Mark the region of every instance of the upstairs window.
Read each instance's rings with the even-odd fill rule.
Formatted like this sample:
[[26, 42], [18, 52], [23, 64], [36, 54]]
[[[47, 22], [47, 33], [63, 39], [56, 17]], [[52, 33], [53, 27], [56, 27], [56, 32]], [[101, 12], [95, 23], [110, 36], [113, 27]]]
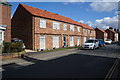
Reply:
[[60, 24], [57, 22], [53, 22], [53, 29], [60, 29]]
[[67, 30], [67, 24], [63, 24], [63, 30]]
[[74, 31], [74, 25], [70, 25], [70, 31]]
[[90, 29], [90, 34], [92, 34], [92, 31]]
[[46, 28], [46, 20], [44, 19], [40, 19], [40, 28]]
[[87, 35], [87, 30], [85, 29], [83, 29], [85, 35], [86, 33]]
[[88, 34], [90, 34], [90, 30], [88, 30]]
[[78, 32], [80, 32], [80, 27], [78, 25], [77, 30], [78, 28]]

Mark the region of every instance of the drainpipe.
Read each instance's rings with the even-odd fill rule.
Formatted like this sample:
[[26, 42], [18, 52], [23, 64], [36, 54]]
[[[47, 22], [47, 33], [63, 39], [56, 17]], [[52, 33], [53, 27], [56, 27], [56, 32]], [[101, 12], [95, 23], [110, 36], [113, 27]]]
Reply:
[[32, 38], [33, 36], [32, 40], [33, 46], [33, 50], [35, 50], [35, 34], [34, 36], [35, 32], [35, 17], [33, 15], [32, 19], [33, 17], [32, 22], [33, 20], [32, 25]]

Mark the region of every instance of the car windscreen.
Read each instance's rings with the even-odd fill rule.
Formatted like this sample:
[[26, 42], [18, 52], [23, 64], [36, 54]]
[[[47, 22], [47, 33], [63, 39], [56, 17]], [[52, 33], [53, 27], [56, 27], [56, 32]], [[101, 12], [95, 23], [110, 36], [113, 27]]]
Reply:
[[92, 40], [88, 40], [84, 43], [94, 43], [96, 41]]
[[110, 38], [109, 40], [105, 40], [107, 41], [111, 41]]

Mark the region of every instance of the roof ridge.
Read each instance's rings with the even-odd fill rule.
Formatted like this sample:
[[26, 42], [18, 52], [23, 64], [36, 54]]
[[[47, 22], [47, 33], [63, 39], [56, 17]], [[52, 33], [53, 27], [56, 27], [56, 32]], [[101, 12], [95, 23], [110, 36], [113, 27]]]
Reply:
[[[53, 14], [61, 16], [63, 15], [59, 15], [60, 14], [50, 12], [51, 11], [44, 10], [37, 8], [31, 6], [25, 5], [20, 3], [20, 5], [24, 6], [22, 7], [27, 6], [33, 8], [44, 11], [48, 12], [52, 14]], [[72, 20], [71, 18], [64, 16], [62, 16], [68, 18]]]
[[108, 29], [109, 30], [115, 33], [116, 33], [114, 30]]
[[97, 27], [96, 28], [105, 33], [106, 33], [106, 31], [101, 29]]

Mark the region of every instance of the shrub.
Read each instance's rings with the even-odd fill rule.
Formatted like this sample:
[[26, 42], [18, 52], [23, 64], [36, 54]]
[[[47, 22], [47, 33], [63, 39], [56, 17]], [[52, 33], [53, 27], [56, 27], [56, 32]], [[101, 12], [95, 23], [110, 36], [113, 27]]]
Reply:
[[15, 52], [19, 52], [23, 51], [23, 43], [21, 42], [4, 42], [3, 45], [3, 53], [10, 53]]
[[10, 51], [11, 42], [4, 42], [3, 45], [3, 53], [9, 53]]

